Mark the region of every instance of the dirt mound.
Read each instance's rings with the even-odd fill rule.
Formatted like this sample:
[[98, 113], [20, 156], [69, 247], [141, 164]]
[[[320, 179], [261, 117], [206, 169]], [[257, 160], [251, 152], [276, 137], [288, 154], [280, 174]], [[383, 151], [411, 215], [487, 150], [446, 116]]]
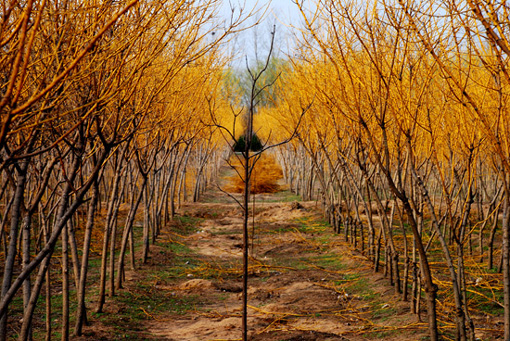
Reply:
[[170, 340], [179, 341], [189, 341], [222, 340], [234, 340], [240, 337], [241, 333], [240, 329], [241, 321], [241, 317], [228, 317], [228, 318], [212, 320], [208, 318], [203, 318], [201, 317], [194, 321], [185, 320], [171, 321], [168, 323], [161, 323], [155, 324], [151, 330], [157, 336], [163, 336]]
[[190, 291], [194, 291], [199, 290], [199, 291], [211, 289], [216, 289], [215, 285], [210, 281], [209, 280], [201, 279], [192, 279], [179, 285], [179, 289], [181, 290]]
[[300, 203], [298, 209], [295, 203], [266, 203], [262, 204], [259, 204], [260, 213], [256, 214], [256, 218], [261, 218], [268, 222], [280, 222], [292, 220], [300, 218], [310, 214], [307, 207], [309, 207], [314, 203]]
[[309, 289], [314, 287], [314, 284], [309, 282], [296, 282], [298, 283], [293, 283], [293, 284], [286, 288], [285, 287], [284, 293], [288, 294], [293, 293], [297, 291], [309, 290]]

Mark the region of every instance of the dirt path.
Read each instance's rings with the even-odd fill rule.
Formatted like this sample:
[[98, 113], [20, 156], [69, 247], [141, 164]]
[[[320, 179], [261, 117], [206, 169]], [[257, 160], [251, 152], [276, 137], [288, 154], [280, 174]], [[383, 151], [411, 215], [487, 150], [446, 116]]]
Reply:
[[[249, 282], [249, 332], [252, 340], [418, 340], [427, 334], [425, 324], [417, 322], [417, 316], [409, 313], [409, 304], [393, 296], [393, 289], [381, 275], [374, 274], [366, 260], [342, 241], [342, 237], [334, 234], [318, 215], [313, 203], [278, 202], [283, 196], [258, 197], [265, 202], [256, 202], [255, 207], [253, 243]], [[186, 236], [174, 231], [164, 234], [162, 238], [176, 245], [172, 268], [169, 273], [162, 273], [154, 288], [176, 303], [183, 305], [182, 311], [172, 309], [173, 313], [162, 313], [153, 316], [147, 327], [149, 332], [159, 339], [196, 341], [211, 340], [239, 340], [241, 336], [241, 217], [241, 211], [235, 203], [217, 202], [187, 205], [181, 209], [181, 215], [195, 220], [198, 230]], [[219, 200], [214, 195], [211, 200]]]

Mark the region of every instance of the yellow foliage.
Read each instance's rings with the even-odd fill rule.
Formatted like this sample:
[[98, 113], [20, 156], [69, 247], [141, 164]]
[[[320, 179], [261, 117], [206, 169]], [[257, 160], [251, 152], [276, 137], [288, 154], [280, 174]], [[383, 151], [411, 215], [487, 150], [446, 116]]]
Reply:
[[[282, 170], [272, 155], [268, 154], [262, 154], [256, 163], [252, 172], [251, 179], [251, 193], [274, 193], [279, 191], [280, 189], [278, 182], [283, 176]], [[226, 190], [230, 192], [239, 193], [243, 192], [244, 188], [244, 181], [237, 173], [243, 175], [243, 166], [236, 156], [232, 156], [231, 164], [236, 168], [237, 172], [234, 176], [229, 177], [230, 184], [226, 186]]]

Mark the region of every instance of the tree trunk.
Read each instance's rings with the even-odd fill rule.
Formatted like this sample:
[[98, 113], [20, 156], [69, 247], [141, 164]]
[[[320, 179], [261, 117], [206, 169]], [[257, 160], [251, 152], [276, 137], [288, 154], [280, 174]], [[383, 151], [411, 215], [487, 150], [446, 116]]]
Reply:
[[80, 267], [80, 263], [78, 253], [78, 248], [76, 240], [76, 234], [75, 236], [76, 227], [79, 223], [79, 219], [77, 216], [76, 222], [73, 222], [73, 219], [70, 219], [68, 225], [68, 237], [71, 254], [71, 256], [74, 278], [75, 286], [76, 290], [79, 286]]
[[[250, 181], [250, 168], [249, 147], [250, 143], [246, 143], [247, 146], [244, 157], [244, 178], [243, 207], [243, 283], [242, 306], [242, 333], [243, 341], [247, 341], [248, 339], [247, 310], [248, 294], [248, 288], [249, 244], [248, 228], [249, 212]], [[251, 141], [250, 137], [247, 141]]]
[[[114, 223], [116, 225], [116, 214], [120, 205], [120, 198], [118, 198], [118, 191], [122, 172], [121, 172], [114, 168], [114, 173], [115, 175], [108, 203], [108, 208], [105, 223], [103, 238], [103, 244], [101, 258], [101, 262], [98, 304], [96, 310], [97, 314], [103, 312], [103, 306], [105, 302], [106, 290], [106, 276], [108, 265], [108, 250]], [[115, 239], [112, 239], [111, 243], [115, 243]]]
[[29, 303], [24, 313], [22, 326], [19, 337], [19, 341], [26, 341], [30, 336], [33, 316], [42, 285], [46, 278], [46, 319], [47, 339], [51, 339], [51, 334], [52, 326], [50, 318], [51, 318], [51, 300], [50, 279], [49, 268], [51, 260], [51, 254], [49, 254], [41, 263], [32, 291]]
[[94, 219], [99, 198], [99, 182], [97, 179], [94, 183], [92, 190], [92, 197], [88, 207], [87, 220], [83, 245], [81, 267], [79, 277], [79, 284], [77, 289], [78, 303], [76, 311], [75, 336], [82, 336], [82, 326], [87, 322], [85, 299], [87, 277], [89, 257], [91, 238], [94, 225]]
[[[42, 261], [38, 275], [35, 280], [28, 303], [24, 311], [22, 327], [19, 336], [19, 341], [24, 341], [31, 338], [32, 328], [32, 323], [33, 315], [42, 285], [46, 281], [45, 289], [46, 307], [46, 333], [45, 340], [48, 341], [51, 339], [51, 332], [52, 328], [51, 319], [51, 286], [49, 268], [51, 257], [48, 257]], [[49, 229], [46, 217], [44, 217], [44, 212], [40, 208], [39, 213], [41, 216], [42, 227], [45, 242], [48, 242], [49, 238]]]
[[[104, 160], [105, 160], [110, 150], [109, 148], [102, 151], [100, 156], [98, 158], [98, 167], [94, 168], [88, 180], [80, 189], [75, 196], [73, 203], [66, 208], [63, 215], [58, 215], [62, 218], [55, 221], [55, 226], [46, 244], [33, 259], [27, 267], [23, 269], [0, 302], [0, 316], [2, 317], [6, 316], [8, 306], [21, 286], [23, 282], [39, 264], [43, 263], [43, 260], [52, 255], [56, 244], [63, 230], [66, 226], [67, 222], [72, 216], [83, 202], [83, 198], [88, 191], [94, 180], [97, 176]], [[79, 162], [74, 164], [71, 171], [67, 173], [70, 174], [66, 187], [70, 185], [74, 176], [77, 171]], [[68, 201], [61, 198], [62, 204]]]
[[499, 206], [495, 213], [493, 224], [491, 228], [491, 229], [488, 241], [488, 263], [487, 265], [489, 270], [492, 270], [494, 267], [494, 263], [493, 259], [494, 255], [494, 245], [495, 237], [499, 220], [498, 218], [500, 210]]
[[[30, 248], [31, 240], [31, 224], [32, 216], [31, 212], [27, 211], [23, 220], [22, 228], [23, 240], [22, 253], [23, 251], [23, 269], [30, 263], [30, 256], [31, 246]], [[24, 314], [28, 307], [32, 290], [30, 278], [27, 278], [23, 284], [23, 296]], [[30, 325], [28, 333], [25, 340], [32, 340], [32, 334], [31, 327]]]
[[[149, 195], [149, 190], [152, 194], [154, 192], [150, 190], [151, 185], [146, 185], [143, 191], [144, 206], [144, 219], [143, 223], [142, 244], [142, 263], [145, 264], [147, 263], [150, 245], [150, 230], [155, 228], [151, 223], [151, 215], [150, 211], [152, 200], [152, 196]], [[134, 254], [134, 250], [132, 250], [131, 254]], [[152, 179], [153, 182], [156, 179]]]
[[68, 229], [64, 226], [62, 233], [62, 313], [61, 340], [65, 341], [69, 340], [69, 268], [68, 247], [69, 243], [68, 236]]
[[[109, 286], [110, 290], [109, 294], [110, 298], [115, 296], [115, 254], [117, 234], [117, 226], [116, 215], [113, 215], [115, 220], [112, 227], [110, 251], [109, 274], [110, 272], [109, 282]], [[130, 183], [133, 195], [133, 197], [135, 192], [136, 184], [133, 182], [136, 181], [136, 177], [134, 177], [133, 173], [128, 170], [131, 183]], [[134, 196], [131, 203], [131, 208], [134, 204]], [[119, 192], [125, 195], [126, 191], [123, 190]], [[116, 204], [120, 205], [120, 201]]]
[[510, 215], [509, 217], [510, 211], [510, 194], [507, 189], [505, 192], [505, 198], [503, 212], [503, 218], [502, 229], [503, 233], [502, 246], [502, 260], [503, 280], [504, 302], [503, 301], [504, 309], [504, 340], [510, 340]]
[[126, 252], [129, 236], [133, 227], [134, 222], [137, 210], [142, 199], [146, 184], [147, 184], [147, 175], [142, 173], [143, 177], [143, 181], [136, 200], [131, 208], [127, 218], [123, 233], [121, 244], [121, 249], [119, 255], [117, 270], [117, 275], [115, 285], [116, 289], [122, 288], [122, 276], [124, 269], [124, 260]]
[[[150, 236], [149, 238], [151, 224], [150, 221], [151, 220], [150, 215], [150, 201], [148, 193], [149, 189], [147, 185], [144, 191], [143, 197], [144, 205], [144, 215], [142, 229], [142, 263], [145, 264], [147, 263], [150, 245]], [[132, 251], [131, 253], [133, 253], [133, 249]]]
[[[25, 159], [19, 169], [11, 216], [11, 223], [9, 237], [9, 243], [8, 250], [5, 261], [3, 278], [1, 292], [1, 299], [3, 300], [11, 286], [13, 275], [15, 259], [16, 259], [19, 230], [19, 221], [23, 204], [27, 170], [28, 168], [29, 160]], [[0, 318], [0, 340], [3, 341], [7, 340], [7, 314], [5, 313]]]
[[7, 239], [5, 231], [5, 227], [8, 221], [7, 217], [9, 214], [15, 198], [15, 196], [13, 195], [6, 206], [4, 210], [4, 213], [2, 217], [2, 222], [0, 226], [0, 237], [4, 254], [5, 256], [8, 252], [7, 241]]

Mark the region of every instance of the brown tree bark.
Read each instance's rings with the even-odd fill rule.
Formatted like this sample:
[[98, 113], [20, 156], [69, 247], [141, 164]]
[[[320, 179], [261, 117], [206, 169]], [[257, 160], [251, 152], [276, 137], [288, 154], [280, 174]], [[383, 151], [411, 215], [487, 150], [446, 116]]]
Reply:
[[88, 266], [92, 231], [94, 227], [94, 219], [96, 212], [99, 199], [99, 181], [97, 178], [92, 188], [92, 197], [89, 205], [82, 252], [81, 266], [79, 278], [79, 284], [77, 291], [78, 304], [76, 309], [75, 336], [82, 336], [82, 329], [87, 320], [85, 300]]
[[[19, 232], [19, 223], [23, 206], [25, 186], [26, 182], [27, 172], [29, 164], [29, 159], [24, 159], [18, 169], [17, 182], [14, 196], [11, 219], [8, 251], [6, 255], [4, 269], [0, 298], [4, 300], [11, 286], [14, 270], [15, 260], [17, 253], [17, 248]], [[0, 340], [3, 341], [7, 340], [7, 314], [5, 313], [0, 315]]]

